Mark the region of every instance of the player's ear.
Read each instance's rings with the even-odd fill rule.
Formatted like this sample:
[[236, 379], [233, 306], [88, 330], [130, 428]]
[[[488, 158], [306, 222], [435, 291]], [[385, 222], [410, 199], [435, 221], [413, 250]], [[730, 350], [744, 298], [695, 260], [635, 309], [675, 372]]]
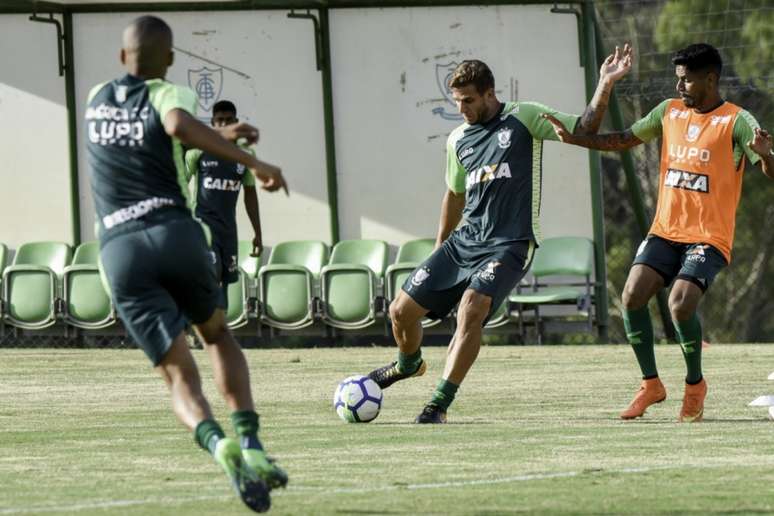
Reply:
[[124, 49], [122, 48], [120, 51], [120, 62], [123, 64], [121, 65], [126, 65], [126, 53]]
[[170, 67], [173, 65], [174, 61], [174, 52], [170, 50], [168, 58], [168, 62], [167, 66]]

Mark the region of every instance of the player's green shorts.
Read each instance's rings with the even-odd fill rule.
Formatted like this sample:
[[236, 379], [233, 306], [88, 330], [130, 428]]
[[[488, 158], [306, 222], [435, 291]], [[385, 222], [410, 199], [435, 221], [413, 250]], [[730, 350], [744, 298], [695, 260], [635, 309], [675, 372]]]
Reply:
[[708, 289], [716, 276], [728, 264], [721, 252], [709, 244], [695, 243], [681, 243], [672, 241], [650, 234], [640, 245], [632, 265], [646, 265], [656, 271], [663, 277], [665, 286], [669, 286], [676, 278], [687, 280], [695, 284], [704, 292]]
[[500, 306], [529, 269], [532, 257], [533, 244], [527, 240], [493, 247], [483, 252], [471, 253], [461, 245], [453, 234], [449, 239], [416, 269], [411, 273], [401, 288], [421, 306], [429, 311], [428, 317], [434, 319], [444, 318], [458, 303], [466, 290], [470, 289], [490, 297], [492, 301], [489, 313], [484, 324]]
[[112, 297], [120, 318], [134, 340], [144, 351], [156, 367], [169, 349], [173, 340], [186, 327], [188, 322], [201, 323], [209, 319], [215, 311], [219, 295], [219, 289], [204, 233], [200, 225], [187, 212], [180, 210], [166, 210], [143, 220], [128, 222], [126, 231], [112, 237], [101, 245], [102, 266], [112, 291]]

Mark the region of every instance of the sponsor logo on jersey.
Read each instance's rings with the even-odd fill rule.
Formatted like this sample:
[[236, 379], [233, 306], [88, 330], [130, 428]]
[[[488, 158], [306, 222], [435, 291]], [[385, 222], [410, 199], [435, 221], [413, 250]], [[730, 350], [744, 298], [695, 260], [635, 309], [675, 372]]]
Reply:
[[709, 176], [702, 174], [694, 173], [673, 169], [668, 169], [665, 178], [664, 186], [675, 188], [688, 190], [703, 193], [709, 193]]
[[669, 157], [678, 161], [689, 161], [697, 159], [701, 162], [708, 163], [711, 159], [711, 154], [710, 150], [691, 146], [685, 146], [677, 144], [669, 144], [668, 153]]
[[109, 229], [115, 226], [141, 217], [156, 209], [166, 206], [175, 205], [174, 199], [154, 197], [139, 202], [124, 208], [119, 209], [103, 217], [102, 221], [105, 228]]
[[231, 273], [236, 272], [238, 267], [237, 262], [237, 256], [233, 255], [230, 256], [230, 261], [228, 267], [228, 271]]
[[469, 147], [461, 152], [459, 155], [459, 159], [460, 161], [466, 157], [474, 153], [474, 149], [473, 147]]
[[486, 165], [475, 170], [466, 176], [466, 189], [469, 189], [477, 184], [503, 178], [510, 178], [512, 177], [508, 163], [500, 163], [502, 164]]
[[500, 148], [505, 149], [511, 145], [511, 141], [512, 129], [508, 128], [504, 128], [497, 132], [498, 145]]
[[727, 125], [731, 120], [732, 119], [732, 115], [726, 115], [724, 116], [712, 116], [711, 119], [711, 126], [723, 125]]
[[426, 267], [422, 267], [415, 272], [411, 279], [411, 285], [418, 287], [428, 279], [430, 275], [430, 269]]
[[205, 177], [202, 184], [205, 189], [213, 190], [228, 191], [232, 191], [239, 192], [241, 185], [241, 180], [223, 179], [219, 178]]
[[495, 278], [496, 272], [496, 268], [500, 266], [502, 262], [494, 260], [485, 265], [484, 268], [480, 269], [477, 274], [480, 279], [485, 281], [492, 282]]
[[674, 108], [673, 107], [670, 111], [669, 117], [671, 120], [680, 119], [688, 119], [690, 115], [690, 111], [686, 110], [681, 110]]
[[201, 166], [204, 167], [217, 167], [220, 163], [216, 160], [209, 161], [203, 160], [201, 162]]
[[89, 142], [103, 146], [117, 144], [121, 146], [140, 146], [144, 143], [145, 127], [145, 122], [150, 116], [149, 107], [137, 107], [130, 109], [114, 106], [103, 103], [98, 106], [87, 108], [86, 114]]
[[685, 136], [686, 141], [691, 142], [695, 142], [698, 138], [701, 132], [701, 127], [696, 124], [690, 124], [688, 128], [687, 132]]

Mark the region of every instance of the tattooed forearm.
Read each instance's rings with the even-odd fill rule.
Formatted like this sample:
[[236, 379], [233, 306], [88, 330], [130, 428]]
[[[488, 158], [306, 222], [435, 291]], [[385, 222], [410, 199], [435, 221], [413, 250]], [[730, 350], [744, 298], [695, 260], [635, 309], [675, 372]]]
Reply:
[[627, 131], [598, 135], [594, 135], [574, 134], [571, 140], [566, 142], [593, 149], [611, 151], [616, 151], [625, 150], [643, 143], [640, 139], [636, 137], [630, 129], [625, 130]]
[[574, 130], [574, 134], [581, 135], [597, 134], [608, 105], [613, 86], [613, 84], [604, 83], [600, 82], [591, 101], [585, 110]]

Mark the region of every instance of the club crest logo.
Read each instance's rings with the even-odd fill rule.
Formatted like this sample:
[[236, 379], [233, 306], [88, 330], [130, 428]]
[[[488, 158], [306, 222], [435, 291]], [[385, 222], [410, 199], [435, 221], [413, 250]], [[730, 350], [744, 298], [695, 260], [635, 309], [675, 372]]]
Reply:
[[687, 142], [695, 142], [699, 137], [701, 131], [701, 127], [696, 124], [690, 124], [687, 132], [685, 138]]
[[512, 129], [504, 128], [497, 132], [498, 145], [500, 148], [505, 149], [511, 145], [511, 141]]
[[203, 67], [195, 70], [188, 69], [188, 84], [196, 93], [199, 105], [205, 112], [209, 113], [214, 105], [219, 99], [221, 94], [223, 83], [223, 68], [211, 69]]
[[437, 85], [445, 101], [448, 106], [437, 107], [432, 109], [432, 113], [439, 116], [445, 120], [461, 121], [463, 118], [461, 114], [456, 111], [456, 104], [452, 96], [452, 92], [448, 85], [454, 71], [459, 63], [455, 62], [451, 62], [447, 64], [436, 64], [435, 72]]
[[430, 271], [428, 267], [424, 267], [417, 270], [414, 274], [411, 279], [411, 285], [418, 287], [428, 279], [430, 275]]
[[243, 176], [246, 169], [246, 168], [243, 164], [239, 163], [237, 163], [236, 169], [236, 173], [241, 176], [242, 174]]
[[116, 89], [115, 94], [116, 99], [119, 103], [123, 103], [126, 101], [127, 97], [127, 86], [123, 85], [119, 85]]

